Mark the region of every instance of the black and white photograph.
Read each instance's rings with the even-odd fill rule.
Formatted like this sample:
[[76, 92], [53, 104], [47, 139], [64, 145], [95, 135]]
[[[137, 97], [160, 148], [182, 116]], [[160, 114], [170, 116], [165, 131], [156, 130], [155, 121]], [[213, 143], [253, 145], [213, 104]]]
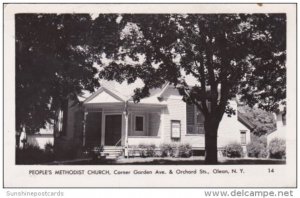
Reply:
[[[296, 125], [295, 118], [296, 90], [292, 90], [296, 85], [295, 77], [296, 65], [295, 52], [288, 49], [296, 38], [287, 37], [296, 29], [295, 19], [288, 16], [287, 7], [291, 10], [290, 15], [295, 17], [295, 7], [291, 4], [280, 10], [281, 5], [266, 5], [254, 4], [248, 5], [258, 10], [213, 11], [213, 7], [223, 5], [188, 5], [183, 10], [162, 12], [150, 9], [169, 5], [151, 5], [146, 12], [148, 5], [132, 5], [132, 9], [121, 11], [113, 8], [121, 5], [112, 4], [106, 11], [104, 5], [97, 5], [89, 10], [94, 5], [86, 5], [85, 9], [71, 11], [47, 11], [30, 9], [24, 12], [11, 9], [10, 20], [4, 20], [4, 31], [7, 36], [13, 35], [13, 40], [6, 46], [12, 54], [3, 57], [11, 64], [4, 66], [4, 89], [11, 88], [10, 92], [11, 98], [4, 97], [4, 109], [9, 108], [9, 132], [4, 130], [4, 169], [8, 169], [5, 156], [9, 155], [11, 165], [17, 168], [30, 168], [24, 175], [36, 177], [45, 174], [35, 170], [48, 170], [47, 175], [56, 175], [56, 170], [66, 169], [67, 174], [85, 174], [87, 181], [90, 174], [106, 174], [104, 170], [108, 171], [108, 175], [128, 174], [134, 176], [139, 174], [155, 176], [159, 173], [165, 177], [185, 175], [211, 177], [231, 177], [235, 174], [250, 174], [247, 167], [254, 171], [256, 167], [272, 175], [275, 166], [278, 170], [268, 179], [273, 180], [276, 174], [283, 176], [289, 166], [291, 173], [296, 172]], [[283, 178], [281, 184], [277, 180], [274, 185], [283, 187], [296, 185], [294, 178]], [[201, 11], [206, 6], [210, 8], [209, 12]], [[161, 186], [169, 186], [164, 180]], [[135, 12], [134, 7], [143, 8]], [[85, 169], [83, 173], [78, 173], [79, 169]], [[41, 3], [40, 8], [49, 6]], [[5, 147], [8, 139], [10, 147]], [[60, 8], [69, 7], [63, 4]], [[175, 166], [180, 168], [170, 169]]]

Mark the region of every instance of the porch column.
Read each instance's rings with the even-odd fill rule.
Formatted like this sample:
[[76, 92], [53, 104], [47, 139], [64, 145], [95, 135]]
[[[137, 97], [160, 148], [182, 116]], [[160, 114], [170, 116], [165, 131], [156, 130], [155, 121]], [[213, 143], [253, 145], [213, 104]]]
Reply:
[[129, 112], [128, 114], [128, 101], [125, 102], [124, 110], [123, 115], [124, 113], [125, 121], [125, 146], [124, 153], [125, 157], [128, 157], [128, 127], [129, 125], [128, 120], [129, 122], [128, 116]]
[[86, 123], [88, 112], [85, 111], [84, 114], [83, 129], [83, 146], [87, 145], [86, 144]]
[[129, 127], [128, 120], [129, 120], [128, 117], [128, 113], [125, 113], [125, 146], [128, 147], [128, 125]]

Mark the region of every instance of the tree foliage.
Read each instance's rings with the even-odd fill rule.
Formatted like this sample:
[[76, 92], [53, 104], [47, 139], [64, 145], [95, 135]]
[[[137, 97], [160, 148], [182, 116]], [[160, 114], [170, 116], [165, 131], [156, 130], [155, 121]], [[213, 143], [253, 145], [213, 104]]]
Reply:
[[67, 99], [76, 100], [76, 96], [84, 90], [93, 92], [96, 87], [99, 87], [99, 81], [96, 75], [98, 71], [94, 66], [95, 60], [99, 60], [98, 55], [105, 51], [108, 56], [115, 53], [117, 41], [119, 37], [116, 20], [117, 15], [100, 15], [96, 20], [92, 20], [90, 14], [17, 14], [15, 18], [16, 20], [16, 118], [16, 128], [18, 129], [25, 126], [30, 131], [35, 131], [45, 126], [46, 122], [51, 122], [57, 118], [56, 110], [65, 108]]
[[[189, 15], [124, 15], [122, 19], [128, 22], [124, 33], [121, 47], [122, 53], [117, 59], [124, 59], [125, 54], [138, 63], [132, 64], [113, 62], [101, 72], [100, 76], [108, 79], [127, 80], [130, 84], [138, 78], [144, 79], [145, 85], [142, 89], [136, 90], [135, 100], [147, 96], [150, 88], [160, 87], [167, 82], [175, 85], [185, 97], [184, 99], [189, 102], [199, 103], [198, 107], [207, 114], [207, 110], [204, 103], [206, 99], [214, 99], [213, 111], [223, 112], [227, 104], [223, 104], [229, 98], [241, 93], [241, 100], [246, 101], [251, 106], [258, 104], [262, 109], [273, 110], [277, 108], [278, 102], [285, 99], [285, 83], [286, 79], [285, 54], [285, 15], [277, 14], [268, 15], [264, 14], [256, 14], [252, 15], [240, 14], [225, 15], [220, 14], [208, 15]], [[200, 83], [192, 87], [188, 86], [182, 72], [191, 75]], [[218, 85], [220, 87], [222, 99], [218, 98]], [[140, 64], [141, 54], [145, 56]], [[206, 89], [208, 85], [211, 89]]]
[[[166, 83], [173, 85], [177, 88], [185, 101], [196, 105], [199, 110], [204, 114], [205, 120], [206, 142], [207, 160], [215, 164], [217, 156], [217, 130], [224, 113], [231, 114], [235, 111], [229, 106], [227, 101], [238, 94], [241, 100], [252, 106], [256, 105], [267, 110], [273, 110], [278, 107], [278, 103], [285, 99], [285, 49], [285, 34], [286, 16], [282, 14], [153, 14], [141, 15], [123, 15], [122, 20], [127, 22], [127, 26], [123, 29], [122, 42], [120, 49], [122, 55], [116, 57], [116, 60], [100, 72], [100, 77], [113, 80], [133, 82], [140, 77], [144, 82], [144, 87], [135, 90], [134, 100], [138, 102], [142, 98], [148, 96], [150, 89], [160, 87]], [[191, 85], [187, 82], [187, 76], [192, 76], [198, 83]], [[128, 63], [120, 61], [125, 59], [124, 54], [136, 62]], [[207, 104], [208, 99], [211, 104], [209, 111]]]

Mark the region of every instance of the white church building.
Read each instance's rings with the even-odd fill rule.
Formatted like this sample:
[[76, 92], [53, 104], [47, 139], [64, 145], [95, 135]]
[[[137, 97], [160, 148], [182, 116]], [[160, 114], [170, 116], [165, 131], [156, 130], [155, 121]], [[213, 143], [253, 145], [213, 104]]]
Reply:
[[[80, 104], [75, 106], [70, 103], [67, 115], [67, 130], [60, 136], [60, 141], [67, 145], [74, 144], [90, 148], [100, 146], [111, 149], [113, 148], [121, 150], [126, 147], [136, 146], [140, 144], [155, 144], [158, 148], [161, 143], [187, 143], [191, 145], [193, 150], [205, 152], [205, 141], [204, 118], [194, 105], [189, 105], [185, 103], [176, 88], [167, 84], [160, 89], [151, 89], [149, 97], [142, 99], [139, 103], [135, 103], [132, 99], [133, 91], [136, 87], [135, 83], [129, 85], [126, 83], [121, 84], [111, 81], [102, 84], [101, 88], [91, 94], [87, 93], [79, 97]], [[245, 148], [250, 141], [250, 132], [249, 128], [240, 115], [237, 113], [229, 118], [225, 113], [219, 126], [218, 137], [218, 148], [222, 149], [227, 145], [231, 143], [240, 143]], [[38, 134], [28, 137], [29, 143], [35, 143], [41, 147], [48, 142], [53, 142], [53, 132], [51, 137], [48, 132], [42, 132]], [[237, 110], [237, 101], [231, 100], [230, 105], [233, 109]]]

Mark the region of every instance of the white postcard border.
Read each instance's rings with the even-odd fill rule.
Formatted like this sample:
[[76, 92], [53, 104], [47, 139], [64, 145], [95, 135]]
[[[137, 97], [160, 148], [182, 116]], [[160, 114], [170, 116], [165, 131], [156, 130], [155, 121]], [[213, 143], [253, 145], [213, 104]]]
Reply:
[[[4, 126], [4, 187], [296, 187], [296, 181], [296, 69], [296, 4], [264, 4], [260, 6], [256, 4], [6, 4], [4, 10]], [[15, 91], [15, 51], [14, 28], [14, 13], [98, 13], [106, 13], [267, 13], [287, 13], [287, 19], [287, 127], [288, 131], [287, 136], [287, 160], [285, 165], [171, 165], [95, 165], [91, 166], [87, 165], [58, 166], [24, 165], [15, 165]], [[174, 171], [179, 170], [185, 170], [204, 169], [211, 172], [215, 169], [225, 170], [240, 169], [244, 169], [245, 174], [230, 174], [190, 175], [182, 174], [152, 175], [142, 174], [118, 175], [113, 174], [114, 170], [124, 171], [145, 170], [153, 171], [158, 170], [165, 170], [168, 174], [170, 170]], [[111, 175], [39, 175], [33, 176], [28, 174], [31, 169], [38, 170], [110, 170]], [[273, 168], [276, 173], [268, 173], [268, 168]]]

